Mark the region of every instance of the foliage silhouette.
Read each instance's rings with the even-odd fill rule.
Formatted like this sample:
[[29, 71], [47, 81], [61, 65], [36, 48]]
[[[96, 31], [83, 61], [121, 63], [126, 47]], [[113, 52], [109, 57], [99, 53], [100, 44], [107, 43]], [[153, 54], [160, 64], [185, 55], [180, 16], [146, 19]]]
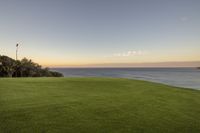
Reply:
[[63, 75], [62, 74], [58, 72], [50, 71], [49, 68], [42, 68], [42, 66], [34, 62], [30, 59], [24, 58], [20, 61], [21, 60], [15, 60], [7, 56], [1, 56], [0, 54], [0, 77], [63, 77]]

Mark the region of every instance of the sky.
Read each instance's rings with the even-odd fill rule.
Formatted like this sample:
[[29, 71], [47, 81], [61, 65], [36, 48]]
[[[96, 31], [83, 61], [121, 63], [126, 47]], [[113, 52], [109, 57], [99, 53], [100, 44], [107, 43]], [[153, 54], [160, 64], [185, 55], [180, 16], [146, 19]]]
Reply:
[[182, 66], [186, 65], [195, 66], [200, 65], [200, 0], [0, 0], [0, 54], [9, 56], [15, 59], [15, 53], [16, 43], [19, 43], [19, 58], [27, 57], [44, 66], [56, 67], [95, 66], [133, 66], [137, 64], [141, 66], [154, 63], [154, 67], [160, 63], [167, 66], [178, 66], [177, 62], [180, 62]]

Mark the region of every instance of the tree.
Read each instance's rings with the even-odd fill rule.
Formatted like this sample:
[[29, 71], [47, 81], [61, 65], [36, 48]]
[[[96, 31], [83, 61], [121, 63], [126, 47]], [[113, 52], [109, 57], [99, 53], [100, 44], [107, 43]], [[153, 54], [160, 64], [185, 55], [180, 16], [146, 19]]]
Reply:
[[44, 68], [44, 69], [38, 64], [29, 59], [25, 58], [24, 57], [21, 61], [12, 59], [12, 58], [5, 56], [0, 56], [0, 77], [63, 77], [63, 75], [61, 73], [55, 72], [50, 71], [49, 68]]
[[1, 71], [0, 76], [7, 77], [12, 77], [12, 76], [15, 71], [14, 66], [15, 68], [15, 62], [16, 64], [15, 60], [7, 56], [0, 56], [0, 63], [1, 61], [0, 71], [0, 73]]

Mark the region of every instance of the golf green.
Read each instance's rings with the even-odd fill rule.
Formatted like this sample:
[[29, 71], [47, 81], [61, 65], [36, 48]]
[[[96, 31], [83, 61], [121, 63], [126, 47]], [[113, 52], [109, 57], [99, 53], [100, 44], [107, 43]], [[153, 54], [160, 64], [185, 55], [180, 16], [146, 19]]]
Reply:
[[143, 81], [127, 79], [103, 78], [0, 78], [0, 133], [130, 133], [138, 132], [153, 133], [164, 133], [168, 132], [173, 133], [200, 133], [200, 91], [196, 90], [173, 87], [165, 85]]

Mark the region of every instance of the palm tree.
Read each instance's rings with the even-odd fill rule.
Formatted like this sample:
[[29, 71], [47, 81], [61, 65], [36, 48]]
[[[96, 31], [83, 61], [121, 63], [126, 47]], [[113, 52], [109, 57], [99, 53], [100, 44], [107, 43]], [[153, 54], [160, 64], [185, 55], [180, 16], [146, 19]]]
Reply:
[[19, 44], [17, 42], [16, 47], [16, 60], [18, 60], [18, 48]]

